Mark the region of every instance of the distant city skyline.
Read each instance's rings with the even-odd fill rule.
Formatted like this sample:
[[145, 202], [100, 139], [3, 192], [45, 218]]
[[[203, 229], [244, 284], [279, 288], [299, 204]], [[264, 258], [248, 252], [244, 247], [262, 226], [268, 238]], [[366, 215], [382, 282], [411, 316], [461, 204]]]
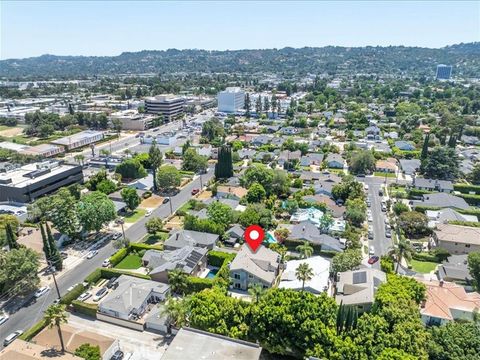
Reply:
[[150, 2], [70, 2], [52, 1], [24, 2], [0, 1], [0, 59], [21, 58], [50, 54], [59, 55], [114, 56], [126, 52], [132, 52], [144, 50], [187, 49], [226, 50], [296, 47], [351, 46], [381, 46], [398, 45], [437, 48], [458, 43], [480, 41], [480, 1], [446, 1], [432, 2], [397, 1], [319, 2], [310, 1], [296, 2], [253, 1], [217, 2], [212, 1]]

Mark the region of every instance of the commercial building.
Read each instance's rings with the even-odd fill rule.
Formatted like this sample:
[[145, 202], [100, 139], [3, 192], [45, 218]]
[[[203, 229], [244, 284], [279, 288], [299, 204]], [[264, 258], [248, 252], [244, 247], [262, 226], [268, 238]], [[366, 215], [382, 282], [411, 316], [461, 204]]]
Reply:
[[58, 139], [51, 142], [52, 144], [64, 146], [67, 151], [94, 143], [102, 140], [104, 136], [103, 132], [99, 131], [89, 130], [85, 130], [76, 134]]
[[217, 96], [218, 106], [218, 112], [234, 113], [238, 111], [243, 109], [245, 104], [245, 92], [238, 87], [227, 87], [226, 90], [219, 92]]
[[33, 163], [6, 172], [0, 175], [0, 201], [11, 201], [25, 203], [31, 202], [39, 197], [55, 191], [61, 187], [83, 182], [82, 166], [63, 164], [57, 161], [44, 161], [46, 162]]
[[160, 95], [155, 97], [145, 98], [145, 109], [146, 113], [151, 114], [158, 114], [162, 115], [165, 121], [170, 121], [180, 117], [184, 114], [184, 110], [185, 98], [179, 97], [172, 95]]
[[59, 146], [51, 144], [39, 144], [39, 145], [27, 147], [18, 152], [26, 155], [30, 155], [44, 157], [52, 157], [64, 152], [64, 148], [61, 146]]
[[437, 64], [436, 79], [439, 80], [449, 80], [451, 77], [452, 70], [452, 66], [451, 65], [447, 65], [439, 64], [438, 66]]
[[153, 127], [153, 124], [155, 117], [154, 115], [141, 114], [136, 110], [125, 110], [114, 113], [109, 117], [112, 122], [115, 120], [119, 120], [123, 130], [130, 130], [143, 131]]

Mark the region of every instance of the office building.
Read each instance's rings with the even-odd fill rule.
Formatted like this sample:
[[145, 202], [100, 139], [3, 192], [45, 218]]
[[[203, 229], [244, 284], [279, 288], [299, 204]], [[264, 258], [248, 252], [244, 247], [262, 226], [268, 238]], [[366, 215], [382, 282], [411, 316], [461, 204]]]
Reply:
[[227, 87], [226, 90], [219, 92], [217, 97], [218, 105], [218, 111], [228, 113], [234, 113], [243, 109], [245, 104], [245, 92], [241, 88], [237, 87]]
[[62, 187], [77, 183], [83, 182], [83, 174], [81, 166], [63, 164], [57, 161], [47, 161], [43, 162], [29, 164], [0, 174], [0, 201], [8, 201], [24, 203], [30, 202], [42, 196], [53, 192]]
[[452, 66], [451, 65], [447, 65], [439, 64], [441, 65], [437, 65], [436, 78], [438, 80], [449, 80], [451, 77], [452, 70]]
[[174, 119], [181, 117], [184, 113], [185, 98], [179, 97], [172, 95], [160, 95], [153, 97], [145, 99], [145, 109], [146, 113], [151, 114], [158, 114], [163, 115], [165, 121], [171, 121]]
[[130, 130], [143, 131], [148, 129], [152, 127], [155, 116], [153, 115], [140, 114], [137, 110], [125, 110], [114, 113], [109, 117], [112, 122], [115, 120], [119, 120], [123, 130]]
[[102, 140], [104, 136], [103, 132], [99, 131], [89, 130], [85, 130], [76, 134], [58, 139], [50, 142], [53, 144], [63, 146], [67, 151], [84, 146], [89, 145]]

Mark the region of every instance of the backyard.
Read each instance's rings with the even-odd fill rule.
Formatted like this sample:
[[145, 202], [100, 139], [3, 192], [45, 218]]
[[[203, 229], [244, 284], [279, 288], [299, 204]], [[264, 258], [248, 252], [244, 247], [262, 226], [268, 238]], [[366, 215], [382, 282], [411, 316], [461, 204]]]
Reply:
[[439, 264], [434, 262], [422, 261], [420, 261], [412, 259], [410, 262], [410, 266], [411, 265], [413, 270], [420, 273], [429, 273], [434, 270], [436, 269], [436, 268]]

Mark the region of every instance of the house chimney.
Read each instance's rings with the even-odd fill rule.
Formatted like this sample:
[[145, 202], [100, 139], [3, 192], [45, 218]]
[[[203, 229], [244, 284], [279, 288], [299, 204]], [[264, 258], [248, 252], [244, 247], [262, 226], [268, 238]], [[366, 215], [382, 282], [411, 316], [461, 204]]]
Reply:
[[176, 236], [176, 240], [177, 242], [179, 238], [179, 234], [177, 231]]
[[439, 281], [440, 288], [441, 287], [445, 286], [444, 285], [444, 280], [443, 279]]

